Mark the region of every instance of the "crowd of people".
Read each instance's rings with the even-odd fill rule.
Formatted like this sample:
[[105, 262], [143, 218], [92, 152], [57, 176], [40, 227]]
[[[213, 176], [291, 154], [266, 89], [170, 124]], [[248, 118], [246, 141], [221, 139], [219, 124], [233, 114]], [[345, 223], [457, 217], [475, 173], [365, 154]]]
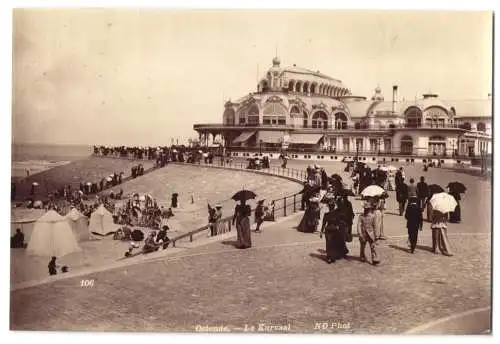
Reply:
[[[448, 215], [432, 209], [431, 200], [434, 194], [444, 192], [443, 188], [436, 184], [428, 185], [422, 175], [418, 183], [411, 177], [408, 181], [404, 173], [404, 168], [400, 167], [396, 173], [380, 165], [375, 169], [371, 169], [364, 164], [354, 161], [347, 164], [345, 171], [351, 172], [351, 177], [354, 183], [350, 186], [343, 182], [341, 177], [337, 173], [329, 177], [319, 165], [309, 166], [306, 171], [307, 179], [304, 185], [302, 207], [305, 211], [297, 229], [302, 232], [311, 233], [318, 232], [326, 238], [327, 261], [331, 263], [338, 259], [346, 258], [348, 251], [346, 243], [352, 241], [353, 233], [353, 221], [355, 217], [349, 196], [361, 195], [363, 211], [358, 218], [356, 231], [360, 242], [360, 259], [366, 262], [365, 250], [366, 246], [370, 247], [372, 264], [377, 265], [380, 261], [377, 255], [376, 246], [377, 241], [386, 239], [384, 232], [384, 212], [386, 208], [386, 200], [389, 196], [387, 191], [395, 191], [400, 216], [405, 216], [408, 233], [408, 240], [409, 252], [414, 253], [418, 239], [418, 232], [422, 230], [424, 219], [424, 212], [427, 211], [427, 221], [431, 223], [432, 237], [432, 249], [434, 253], [440, 252], [445, 255], [452, 255], [446, 231], [447, 222], [457, 223], [461, 222], [460, 206], [461, 194], [465, 191], [465, 187], [457, 182], [449, 183], [447, 193], [455, 199], [457, 206]], [[364, 196], [362, 191], [373, 185], [380, 187], [380, 194], [372, 196]], [[321, 223], [322, 211], [322, 204], [326, 205], [329, 210], [323, 214], [323, 219]]]

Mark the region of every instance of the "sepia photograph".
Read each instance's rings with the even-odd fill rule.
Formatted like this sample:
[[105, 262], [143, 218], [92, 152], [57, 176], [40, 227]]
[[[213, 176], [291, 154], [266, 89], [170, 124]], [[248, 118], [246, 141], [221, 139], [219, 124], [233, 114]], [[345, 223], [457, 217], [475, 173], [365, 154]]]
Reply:
[[493, 71], [494, 11], [261, 9], [87, 8], [27, 8], [12, 8], [11, 189], [10, 196], [9, 331], [46, 331], [232, 334], [386, 334], [492, 335]]

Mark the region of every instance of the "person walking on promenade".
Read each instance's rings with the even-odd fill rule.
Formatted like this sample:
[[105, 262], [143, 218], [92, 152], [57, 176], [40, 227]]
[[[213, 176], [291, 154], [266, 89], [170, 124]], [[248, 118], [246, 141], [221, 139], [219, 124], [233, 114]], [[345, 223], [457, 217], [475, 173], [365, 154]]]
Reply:
[[398, 186], [396, 188], [396, 199], [399, 205], [399, 212], [400, 216], [402, 216], [404, 212], [405, 208], [405, 205], [408, 198], [408, 186], [403, 182]]
[[376, 265], [380, 263], [377, 256], [376, 251], [376, 238], [378, 237], [378, 233], [376, 231], [375, 217], [372, 210], [373, 209], [371, 203], [365, 202], [363, 206], [364, 212], [360, 214], [358, 220], [357, 231], [359, 236], [360, 246], [360, 258], [362, 262], [366, 262], [365, 249], [366, 245], [368, 242], [371, 252], [372, 264]]
[[346, 235], [346, 224], [344, 215], [340, 209], [335, 207], [335, 202], [328, 203], [329, 211], [324, 216], [320, 236], [325, 232], [326, 247], [327, 259], [328, 265], [338, 259], [345, 258], [348, 252], [345, 241]]
[[264, 205], [263, 207], [264, 200], [262, 199], [263, 200], [259, 200], [254, 214], [255, 218], [256, 227], [255, 232], [260, 232], [260, 227], [261, 225], [264, 221]]
[[251, 210], [250, 206], [246, 204], [246, 201], [242, 199], [238, 205], [236, 205], [232, 221], [232, 225], [236, 225], [237, 235], [237, 248], [244, 249], [252, 247], [251, 241], [250, 224], [250, 220]]
[[376, 231], [378, 234], [377, 240], [386, 240], [384, 233], [384, 215], [383, 211], [385, 210], [385, 200], [381, 197], [375, 197], [373, 201], [373, 211], [375, 218], [376, 227]]
[[417, 185], [417, 190], [418, 204], [422, 212], [424, 209], [426, 204], [426, 200], [428, 196], [428, 186], [423, 176], [420, 176], [420, 181]]
[[411, 178], [409, 182], [408, 189], [408, 198], [416, 198], [418, 197], [417, 192], [417, 187], [415, 183], [413, 178]]
[[408, 205], [406, 209], [405, 216], [407, 223], [408, 236], [410, 245], [410, 252], [413, 254], [417, 244], [418, 236], [418, 231], [422, 229], [422, 212], [420, 207], [418, 203], [418, 198], [409, 198]]
[[348, 196], [344, 194], [339, 200], [338, 205], [339, 210], [344, 214], [344, 216], [346, 224], [346, 241], [351, 243], [353, 235], [352, 230], [353, 220], [355, 215], [353, 211], [352, 203], [348, 200]]
[[431, 226], [432, 234], [432, 252], [436, 254], [438, 247], [442, 254], [448, 256], [452, 256], [452, 254], [449, 242], [447, 235], [447, 225], [446, 223], [447, 215], [433, 209], [432, 216], [432, 222]]

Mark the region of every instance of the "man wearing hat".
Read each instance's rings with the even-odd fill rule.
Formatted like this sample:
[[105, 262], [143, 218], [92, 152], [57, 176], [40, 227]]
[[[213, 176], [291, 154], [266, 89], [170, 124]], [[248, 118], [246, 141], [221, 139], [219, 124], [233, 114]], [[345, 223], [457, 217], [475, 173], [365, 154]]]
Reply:
[[358, 221], [357, 230], [359, 236], [360, 244], [360, 257], [362, 262], [366, 261], [365, 251], [365, 247], [367, 243], [369, 244], [371, 253], [372, 260], [372, 264], [375, 265], [379, 264], [380, 262], [377, 257], [375, 246], [376, 246], [376, 241], [379, 235], [376, 231], [377, 226], [376, 225], [375, 217], [373, 213], [373, 206], [368, 202], [363, 203], [364, 212], [359, 215]]
[[260, 227], [264, 220], [264, 209], [263, 202], [264, 204], [264, 199], [260, 200], [259, 199], [257, 206], [255, 210], [255, 215], [254, 213], [256, 226], [255, 232], [260, 232]]

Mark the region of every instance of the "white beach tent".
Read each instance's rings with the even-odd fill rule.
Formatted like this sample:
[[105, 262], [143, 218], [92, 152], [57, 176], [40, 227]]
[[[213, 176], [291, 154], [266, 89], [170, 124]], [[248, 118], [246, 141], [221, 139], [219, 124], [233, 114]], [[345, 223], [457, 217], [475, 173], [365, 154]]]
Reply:
[[89, 240], [91, 236], [89, 230], [88, 222], [88, 218], [79, 212], [76, 208], [72, 208], [68, 214], [67, 213], [66, 218], [69, 223], [78, 242]]
[[63, 217], [53, 210], [50, 210], [36, 221], [28, 245], [27, 250], [27, 254], [50, 257], [52, 256], [61, 257], [71, 253], [80, 251], [76, 238], [66, 218]]
[[114, 223], [112, 215], [102, 204], [91, 214], [89, 226], [89, 232], [95, 234], [104, 236], [110, 234], [114, 233], [120, 226]]

